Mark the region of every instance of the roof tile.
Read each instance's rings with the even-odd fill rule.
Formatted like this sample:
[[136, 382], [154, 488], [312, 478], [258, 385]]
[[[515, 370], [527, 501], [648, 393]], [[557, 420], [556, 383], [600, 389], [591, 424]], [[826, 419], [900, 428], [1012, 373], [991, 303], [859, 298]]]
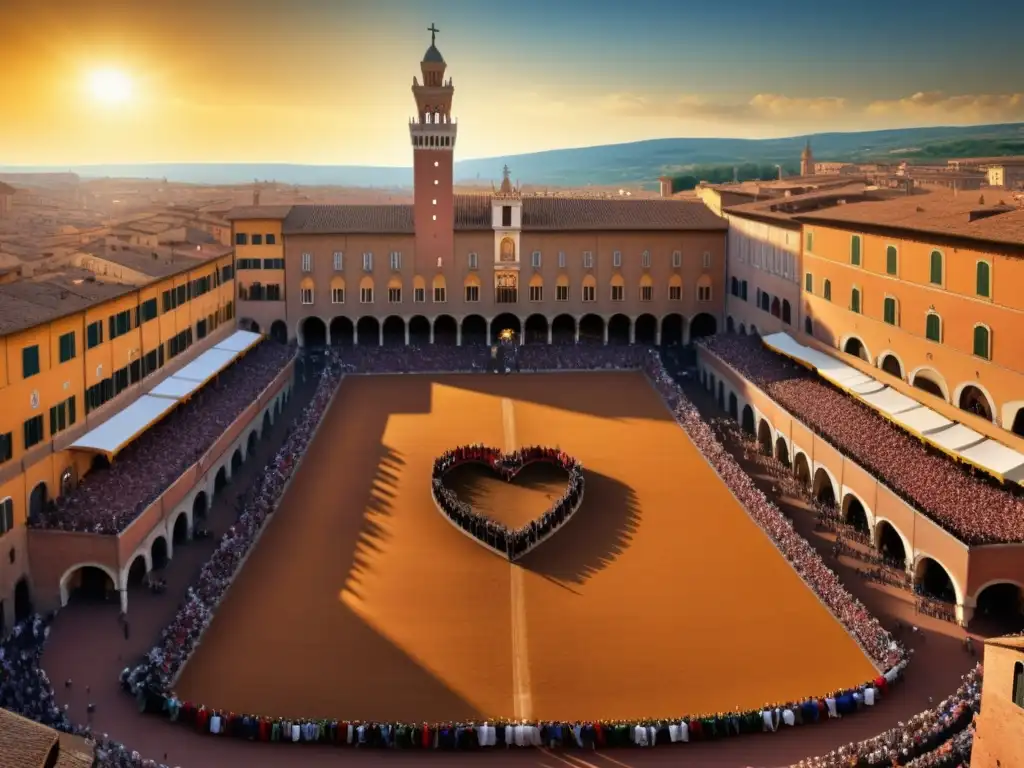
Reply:
[[0, 709], [0, 768], [41, 768], [45, 765], [51, 751], [58, 744], [58, 736], [56, 731], [4, 709]]

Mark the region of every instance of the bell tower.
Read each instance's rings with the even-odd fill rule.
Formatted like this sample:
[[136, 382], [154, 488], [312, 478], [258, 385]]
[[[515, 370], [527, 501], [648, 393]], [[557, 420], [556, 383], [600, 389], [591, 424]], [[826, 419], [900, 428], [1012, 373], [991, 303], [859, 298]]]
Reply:
[[457, 126], [451, 110], [454, 87], [451, 79], [445, 80], [446, 63], [436, 45], [436, 35], [440, 30], [433, 24], [428, 29], [431, 33], [431, 43], [421, 62], [422, 85], [414, 75], [412, 89], [417, 107], [416, 117], [410, 120], [410, 134], [414, 158], [414, 218], [417, 271], [422, 274], [452, 261], [454, 249], [453, 157], [457, 134]]

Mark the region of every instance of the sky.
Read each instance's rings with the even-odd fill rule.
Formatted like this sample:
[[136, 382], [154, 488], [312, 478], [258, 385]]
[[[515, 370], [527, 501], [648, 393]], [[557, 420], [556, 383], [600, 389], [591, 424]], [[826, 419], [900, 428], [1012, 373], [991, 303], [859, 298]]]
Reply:
[[[1020, 64], [1019, 35], [1005, 32], [1024, 29], [1024, 3], [1001, 3], [982, 10], [962, 0], [807, 0], [706, 2], [701, 0], [241, 0], [0, 0], [0, 165], [63, 165], [160, 162], [267, 162], [403, 166], [412, 163], [407, 121], [416, 111], [410, 88], [436, 23], [438, 43], [455, 86], [453, 113], [459, 121], [457, 160], [671, 137], [770, 138], [819, 132], [1024, 121], [1024, 67]], [[107, 103], [91, 87], [96, 72], [118, 72], [132, 87], [123, 102]]]

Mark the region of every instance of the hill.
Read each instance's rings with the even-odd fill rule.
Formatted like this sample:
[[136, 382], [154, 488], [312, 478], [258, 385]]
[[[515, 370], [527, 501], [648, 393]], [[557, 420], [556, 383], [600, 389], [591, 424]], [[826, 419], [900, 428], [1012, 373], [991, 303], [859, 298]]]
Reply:
[[[653, 183], [659, 175], [680, 175], [696, 167], [749, 164], [781, 164], [790, 169], [797, 161], [806, 142], [810, 139], [817, 161], [887, 161], [936, 162], [952, 157], [1024, 154], [1024, 123], [997, 125], [900, 129], [864, 132], [814, 134], [778, 139], [751, 140], [722, 138], [669, 138], [622, 144], [556, 150], [511, 156], [457, 161], [455, 168], [456, 181], [465, 182], [499, 180], [501, 167], [508, 163], [515, 178], [534, 185], [571, 186]], [[245, 184], [257, 179], [300, 185], [326, 185], [388, 188], [412, 185], [411, 167], [333, 166], [253, 163], [222, 164], [156, 163], [51, 167], [0, 166], [0, 173], [70, 171], [84, 177], [135, 178], [166, 178], [171, 181], [200, 184]]]

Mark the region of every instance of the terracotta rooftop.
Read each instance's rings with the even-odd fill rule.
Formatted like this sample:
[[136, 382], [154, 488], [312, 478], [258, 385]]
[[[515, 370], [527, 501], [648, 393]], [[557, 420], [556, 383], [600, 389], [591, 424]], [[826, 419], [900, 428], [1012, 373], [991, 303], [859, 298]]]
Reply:
[[954, 162], [962, 164], [987, 165], [1017, 165], [1024, 164], [1024, 156], [1002, 156], [1000, 157], [981, 157], [959, 158], [952, 159], [948, 162]]
[[13, 195], [16, 190], [9, 185], [2, 182], [0, 182], [0, 195]]
[[[724, 230], [728, 225], [699, 202], [670, 200], [615, 200], [588, 198], [525, 197], [522, 202], [523, 212], [522, 231], [669, 230]], [[293, 207], [284, 224], [284, 234], [414, 234], [413, 205], [330, 205], [310, 206], [298, 205]], [[485, 231], [492, 229], [491, 198], [486, 195], [455, 195], [454, 224], [456, 231]]]
[[[955, 194], [947, 192], [937, 192], [925, 195], [900, 196], [883, 202], [864, 202], [835, 207], [798, 216], [799, 221], [844, 227], [874, 227], [903, 232], [947, 236], [1006, 245], [1024, 246], [1024, 211], [1013, 209], [1011, 205], [1000, 205], [1002, 198], [992, 194], [985, 195], [985, 189]], [[981, 196], [987, 197], [984, 204], [979, 202]]]
[[758, 220], [773, 219], [782, 222], [794, 222], [794, 217], [804, 212], [810, 213], [816, 205], [827, 208], [841, 201], [864, 201], [867, 188], [864, 183], [854, 183], [839, 187], [832, 187], [825, 189], [816, 189], [802, 194], [768, 198], [753, 202], [724, 207], [722, 212], [744, 218], [753, 218]]
[[217, 244], [205, 244], [185, 246], [179, 248], [138, 246], [127, 246], [120, 244], [107, 244], [99, 242], [80, 248], [81, 252], [127, 268], [154, 279], [164, 278], [199, 266], [230, 253], [232, 248]]
[[985, 640], [985, 645], [993, 645], [1006, 648], [1024, 650], [1024, 634], [1019, 634], [989, 638]]
[[0, 709], [0, 768], [44, 768], [52, 750], [58, 749], [58, 733], [53, 730], [4, 709]]
[[285, 219], [293, 207], [290, 205], [266, 205], [262, 206], [241, 206], [235, 207], [227, 211], [224, 218], [229, 221], [254, 220], [263, 219], [274, 220]]

